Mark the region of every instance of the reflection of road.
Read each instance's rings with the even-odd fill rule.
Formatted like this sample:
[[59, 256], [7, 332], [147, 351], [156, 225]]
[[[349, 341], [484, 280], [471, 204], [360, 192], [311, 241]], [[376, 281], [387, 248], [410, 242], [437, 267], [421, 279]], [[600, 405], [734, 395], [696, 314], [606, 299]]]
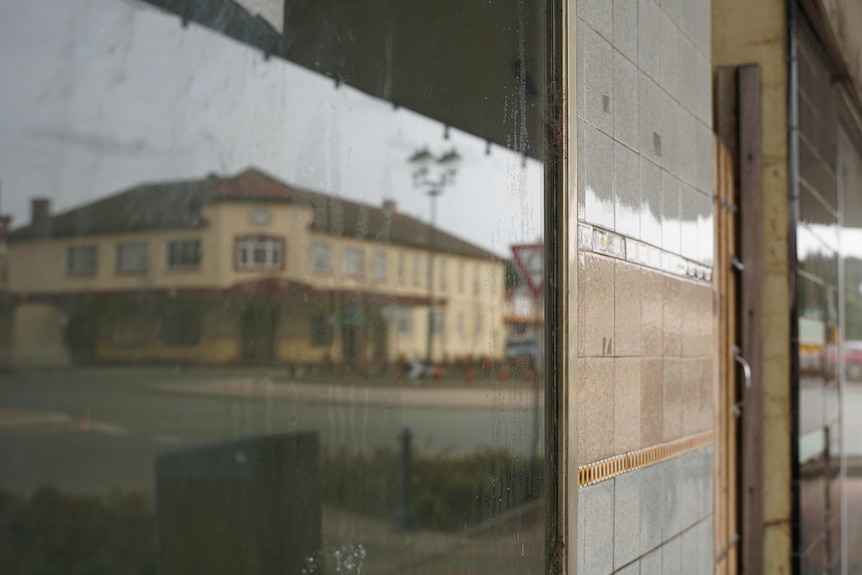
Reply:
[[[0, 473], [4, 485], [18, 491], [49, 482], [68, 488], [100, 492], [115, 486], [149, 487], [153, 479], [152, 457], [164, 451], [222, 440], [273, 433], [313, 429], [319, 431], [324, 445], [365, 452], [381, 447], [396, 448], [399, 431], [407, 425], [413, 432], [417, 449], [430, 453], [446, 449], [461, 453], [487, 448], [504, 448], [524, 455], [530, 452], [532, 413], [521, 397], [517, 402], [512, 390], [496, 393], [483, 407], [459, 408], [338, 403], [315, 403], [217, 395], [187, 395], [154, 391], [153, 384], [204, 382], [205, 376], [199, 373], [182, 374], [169, 372], [141, 373], [118, 371], [114, 372], [5, 375], [0, 385], [0, 419], [17, 421], [15, 425], [0, 425]], [[458, 389], [444, 388], [437, 393], [457, 396]]]

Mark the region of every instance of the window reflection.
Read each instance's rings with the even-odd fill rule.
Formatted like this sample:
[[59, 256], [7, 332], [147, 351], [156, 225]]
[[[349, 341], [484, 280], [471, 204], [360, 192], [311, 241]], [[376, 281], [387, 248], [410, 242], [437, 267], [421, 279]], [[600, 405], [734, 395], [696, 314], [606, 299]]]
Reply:
[[[541, 293], [531, 293], [511, 263], [513, 247], [542, 241], [543, 183], [538, 123], [540, 97], [536, 6], [507, 0], [468, 9], [452, 3], [422, 7], [431, 21], [461, 20], [465, 26], [435, 28], [440, 48], [408, 42], [418, 20], [400, 8], [342, 21], [345, 3], [326, 3], [335, 28], [355, 26], [356, 38], [373, 45], [381, 26], [389, 31], [389, 60], [366, 62], [325, 37], [318, 10], [275, 0], [208, 2], [41, 0], [7, 9], [7, 28], [21, 32], [0, 37], [0, 71], [19, 78], [0, 112], [0, 170], [4, 209], [14, 217], [0, 261], [0, 338], [5, 396], [0, 416], [0, 550], [0, 573], [324, 573], [541, 572], [544, 567], [543, 395]], [[418, 181], [410, 160], [425, 149], [441, 174]], [[379, 85], [367, 79], [379, 68], [388, 74]], [[480, 38], [466, 58], [458, 45]], [[452, 61], [451, 77], [443, 73], [437, 61]]]

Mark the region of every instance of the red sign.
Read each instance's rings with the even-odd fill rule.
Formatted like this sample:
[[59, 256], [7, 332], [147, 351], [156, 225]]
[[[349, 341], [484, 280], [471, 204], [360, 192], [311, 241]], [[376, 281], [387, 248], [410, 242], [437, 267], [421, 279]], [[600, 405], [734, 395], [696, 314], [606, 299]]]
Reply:
[[544, 283], [544, 244], [529, 244], [523, 245], [512, 246], [512, 250], [514, 258], [514, 262], [535, 299], [542, 293]]

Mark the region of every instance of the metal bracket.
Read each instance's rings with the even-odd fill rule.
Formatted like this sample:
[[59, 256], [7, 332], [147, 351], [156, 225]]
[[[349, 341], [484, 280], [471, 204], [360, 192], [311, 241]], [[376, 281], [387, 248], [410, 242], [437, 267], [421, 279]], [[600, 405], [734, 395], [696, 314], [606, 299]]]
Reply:
[[749, 364], [741, 354], [741, 349], [737, 346], [732, 347], [733, 359], [742, 365], [744, 375], [745, 379], [745, 385], [747, 389], [751, 389], [752, 380], [752, 376], [751, 369]]
[[744, 271], [745, 267], [741, 260], [734, 256], [731, 261], [731, 266], [738, 271]]

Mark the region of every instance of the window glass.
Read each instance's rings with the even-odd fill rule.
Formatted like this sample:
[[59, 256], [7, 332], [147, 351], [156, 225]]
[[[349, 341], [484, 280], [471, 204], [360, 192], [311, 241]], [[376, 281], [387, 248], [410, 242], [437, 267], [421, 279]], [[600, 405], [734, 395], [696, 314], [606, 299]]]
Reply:
[[191, 240], [177, 240], [169, 241], [167, 245], [167, 268], [195, 268], [199, 266], [201, 261], [201, 249], [200, 240], [193, 239]]
[[0, 364], [0, 573], [269, 574], [547, 573], [546, 542], [545, 374], [530, 379], [510, 368], [504, 274], [514, 246], [536, 242], [544, 233], [545, 4], [531, 0], [401, 2], [257, 0], [29, 0], [5, 3], [0, 34], [0, 132], [1, 226], [12, 217], [11, 231], [0, 247]]
[[147, 269], [147, 244], [143, 242], [125, 242], [117, 245], [116, 252], [115, 268], [117, 273], [144, 273]]
[[67, 248], [66, 256], [66, 274], [72, 276], [85, 276], [97, 274], [97, 246], [74, 246]]

